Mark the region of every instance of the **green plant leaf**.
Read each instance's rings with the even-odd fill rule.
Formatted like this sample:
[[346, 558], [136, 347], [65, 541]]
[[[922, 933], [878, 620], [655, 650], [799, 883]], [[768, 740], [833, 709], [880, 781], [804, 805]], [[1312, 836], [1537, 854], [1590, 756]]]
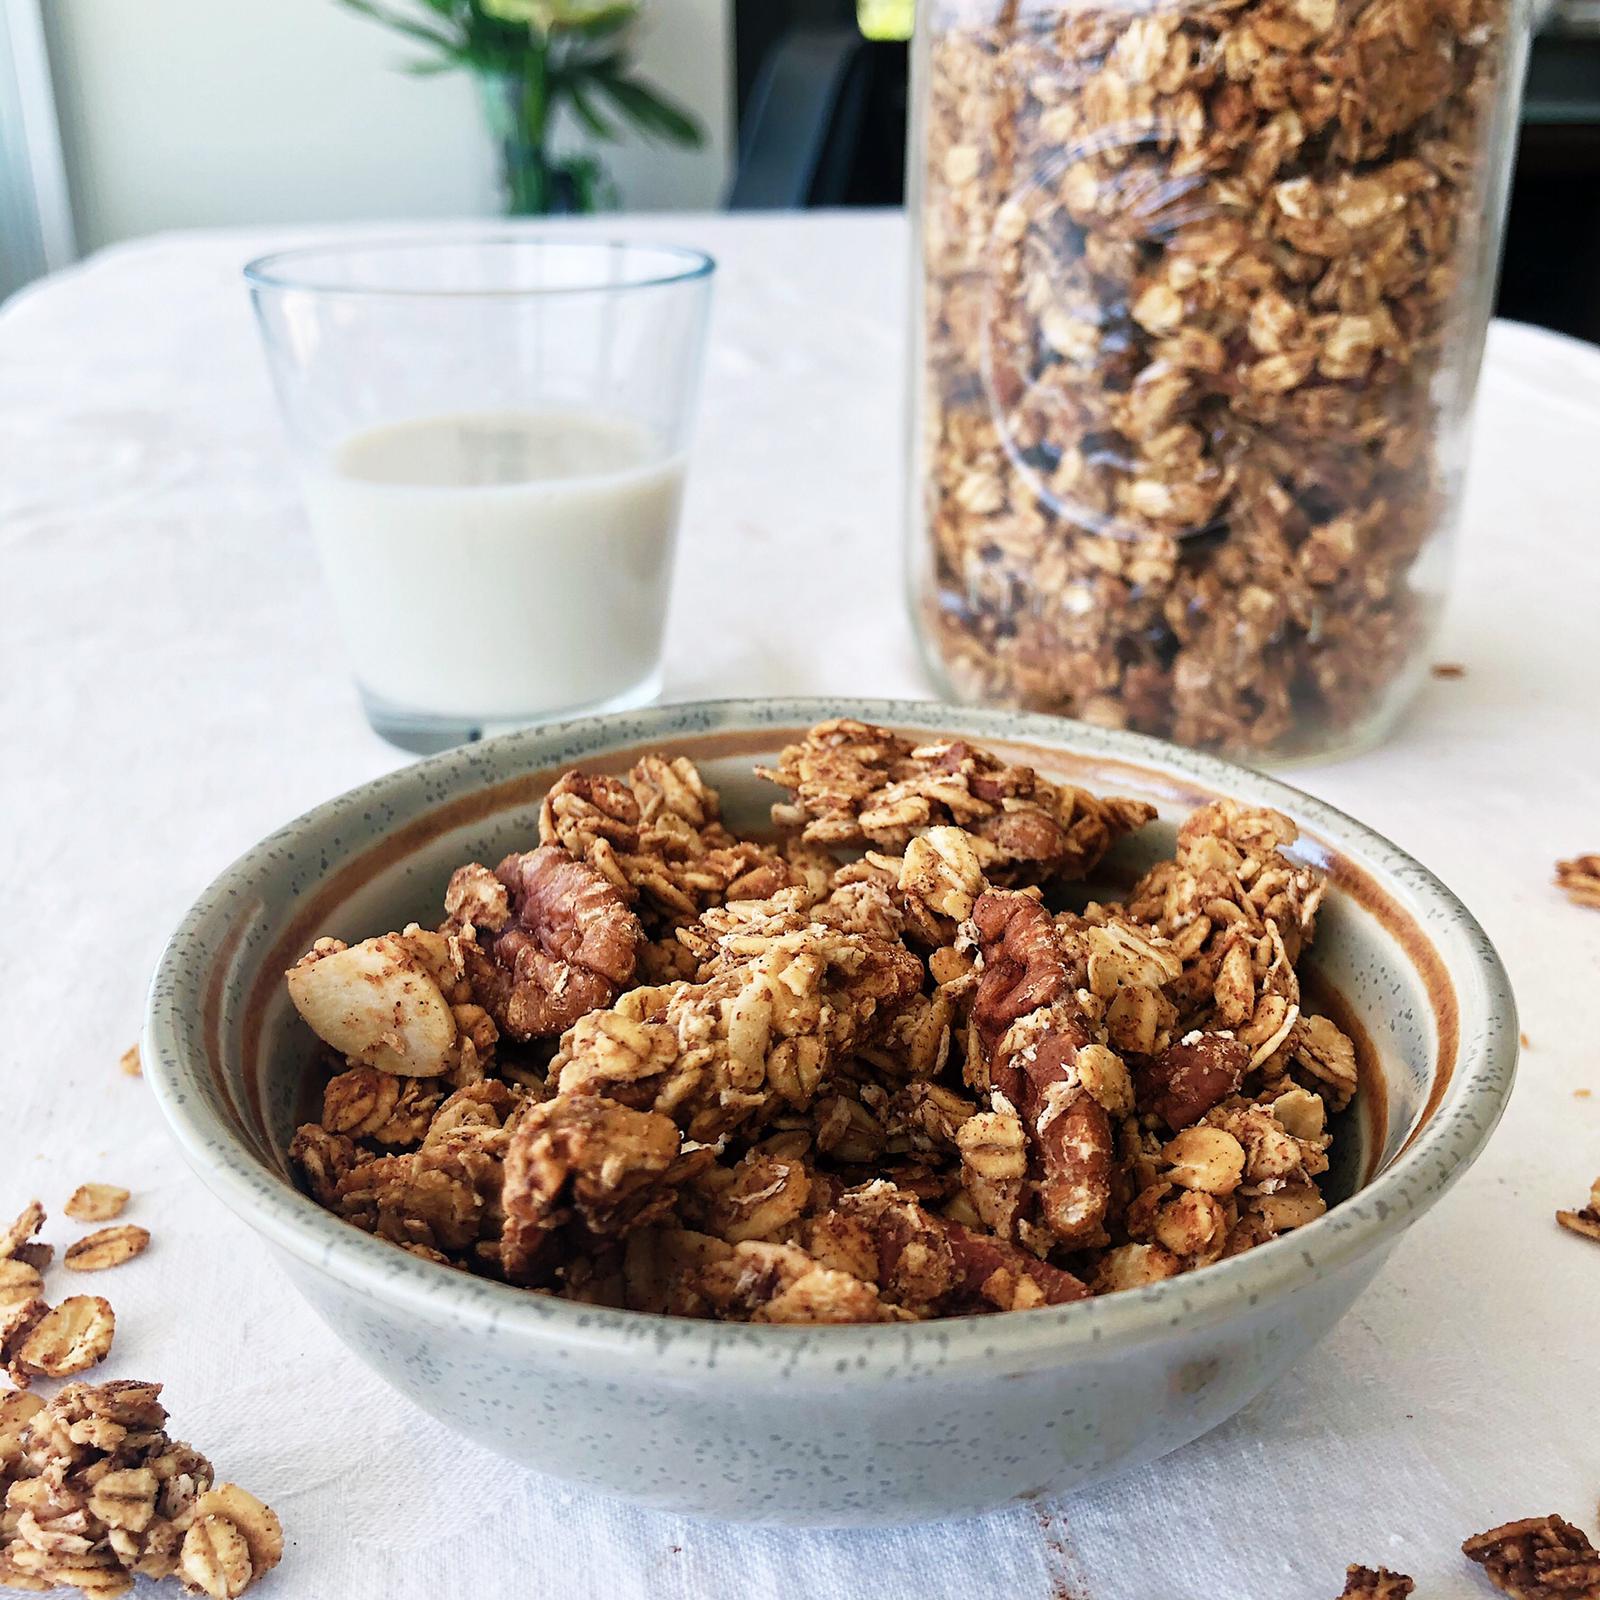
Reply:
[[657, 137], [681, 147], [697, 147], [704, 142], [704, 130], [689, 112], [673, 103], [659, 92], [635, 80], [626, 79], [612, 73], [596, 74], [595, 85], [637, 129], [649, 137]]
[[397, 32], [430, 45], [454, 59], [460, 59], [464, 48], [464, 41], [449, 36], [426, 24], [380, 7], [369, 0], [338, 0], [348, 9], [386, 26]]
[[595, 137], [607, 142], [614, 142], [621, 136], [616, 126], [601, 115], [590, 99], [584, 85], [574, 80], [569, 80], [562, 84], [573, 111], [579, 122]]

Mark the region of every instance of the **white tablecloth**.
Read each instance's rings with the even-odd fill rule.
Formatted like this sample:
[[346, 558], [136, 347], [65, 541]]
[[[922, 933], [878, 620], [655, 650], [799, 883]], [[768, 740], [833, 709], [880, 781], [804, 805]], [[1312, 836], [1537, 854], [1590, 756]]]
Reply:
[[[237, 269], [282, 236], [170, 236], [111, 251], [20, 296], [0, 316], [0, 993], [0, 1210], [42, 1198], [58, 1245], [74, 1236], [59, 1207], [80, 1180], [106, 1178], [137, 1191], [129, 1216], [154, 1230], [149, 1255], [102, 1282], [120, 1317], [109, 1375], [163, 1378], [177, 1428], [282, 1512], [291, 1550], [262, 1600], [517, 1596], [1009, 1597], [1046, 1600], [1317, 1600], [1338, 1593], [1347, 1561], [1383, 1562], [1416, 1575], [1423, 1600], [1489, 1593], [1455, 1551], [1462, 1536], [1509, 1517], [1555, 1510], [1592, 1528], [1600, 1482], [1600, 1247], [1555, 1228], [1552, 1210], [1578, 1204], [1599, 1167], [1600, 1067], [1600, 914], [1571, 907], [1548, 883], [1555, 857], [1600, 848], [1600, 538], [1600, 352], [1520, 327], [1495, 327], [1486, 370], [1457, 586], [1439, 656], [1466, 664], [1465, 679], [1434, 682], [1386, 748], [1295, 780], [1368, 821], [1432, 866], [1480, 915], [1511, 966], [1530, 1043], [1507, 1120], [1470, 1177], [1407, 1235], [1377, 1283], [1317, 1354], [1208, 1439], [1098, 1491], [969, 1523], [873, 1534], [734, 1530], [634, 1511], [510, 1469], [411, 1409], [346, 1353], [178, 1159], [143, 1084], [117, 1075], [161, 941], [199, 888], [237, 853], [283, 819], [402, 760], [364, 727], [314, 568]], [[673, 612], [667, 684], [671, 698], [781, 691], [926, 694], [900, 599], [901, 372], [906, 276], [902, 223], [884, 214], [610, 222], [608, 228], [707, 245], [721, 260], [716, 319]]]

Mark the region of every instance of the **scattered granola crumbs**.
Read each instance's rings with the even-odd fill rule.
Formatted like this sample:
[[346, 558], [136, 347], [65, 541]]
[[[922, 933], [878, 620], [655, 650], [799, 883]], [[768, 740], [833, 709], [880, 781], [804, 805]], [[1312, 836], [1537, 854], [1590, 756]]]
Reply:
[[1522, 1049], [1526, 1050], [1532, 1048], [1531, 1044], [1531, 1040], [1526, 1030], [1519, 1033], [1519, 1042]]
[[1555, 882], [1573, 902], [1581, 906], [1600, 909], [1600, 854], [1585, 854], [1577, 857], [1557, 862]]
[[110, 1304], [99, 1296], [71, 1296], [38, 1317], [20, 1340], [13, 1340], [14, 1352], [10, 1357], [8, 1371], [19, 1387], [25, 1387], [34, 1376], [57, 1378], [78, 1374], [103, 1361], [111, 1350], [116, 1322]]
[[1466, 674], [1466, 667], [1460, 663], [1450, 662], [1436, 662], [1430, 667], [1431, 674], [1435, 679], [1446, 680], [1458, 680], [1464, 678]]
[[1581, 1099], [1587, 1099], [1592, 1097], [1593, 1091], [1586, 1087], [1581, 1087], [1573, 1091], [1573, 1097]]
[[0, 1231], [0, 1260], [16, 1257], [19, 1253], [38, 1232], [46, 1219], [46, 1214], [40, 1202], [32, 1199], [9, 1226]]
[[135, 1224], [119, 1224], [92, 1232], [68, 1247], [64, 1253], [63, 1264], [71, 1271], [100, 1271], [122, 1264], [143, 1253], [150, 1243], [150, 1232]]
[[1600, 1177], [1597, 1177], [1591, 1187], [1588, 1204], [1579, 1211], [1557, 1210], [1556, 1219], [1561, 1226], [1600, 1243]]
[[139, 1046], [135, 1044], [127, 1048], [119, 1058], [119, 1069], [125, 1075], [135, 1077], [142, 1077], [142, 1062]]
[[118, 1186], [99, 1183], [80, 1184], [63, 1207], [67, 1217], [86, 1222], [103, 1222], [112, 1220], [121, 1214], [130, 1196], [130, 1191]]
[[1413, 1593], [1415, 1586], [1413, 1578], [1382, 1567], [1375, 1569], [1353, 1563], [1347, 1569], [1345, 1586], [1337, 1600], [1404, 1600]]
[[1468, 1559], [1481, 1565], [1491, 1582], [1513, 1600], [1596, 1600], [1600, 1595], [1600, 1556], [1580, 1529], [1553, 1514], [1511, 1522], [1466, 1539], [1461, 1548]]
[[159, 1384], [125, 1379], [100, 1385], [69, 1383], [48, 1403], [22, 1390], [0, 1397], [0, 1493], [8, 1512], [0, 1522], [0, 1585], [33, 1590], [74, 1587], [97, 1600], [128, 1593], [136, 1575], [157, 1579], [177, 1575], [189, 1590], [219, 1600], [233, 1600], [282, 1560], [282, 1525], [270, 1508], [235, 1484], [215, 1485], [211, 1463], [191, 1447], [168, 1437]]

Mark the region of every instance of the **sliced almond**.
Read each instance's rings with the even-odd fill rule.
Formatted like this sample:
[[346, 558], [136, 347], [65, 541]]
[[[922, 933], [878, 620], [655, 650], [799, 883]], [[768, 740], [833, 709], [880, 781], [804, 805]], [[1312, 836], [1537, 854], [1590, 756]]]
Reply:
[[149, 1245], [151, 1236], [147, 1229], [133, 1224], [120, 1224], [90, 1233], [67, 1248], [62, 1262], [68, 1269], [76, 1271], [98, 1271], [117, 1266], [142, 1253]]
[[15, 1364], [22, 1372], [36, 1376], [63, 1377], [82, 1372], [104, 1360], [112, 1345], [116, 1323], [110, 1303], [98, 1296], [74, 1296], [65, 1300], [38, 1321], [16, 1351]]
[[449, 1064], [457, 1033], [454, 1017], [426, 963], [401, 935], [383, 935], [344, 949], [323, 941], [288, 972], [286, 982], [291, 1001], [314, 1032], [347, 1059], [400, 1076], [434, 1076]]
[[119, 1067], [121, 1072], [126, 1075], [135, 1077], [142, 1076], [142, 1062], [139, 1047], [135, 1044], [124, 1051], [119, 1059]]
[[78, 1186], [66, 1203], [64, 1210], [66, 1215], [76, 1220], [88, 1222], [109, 1221], [120, 1215], [128, 1201], [130, 1192], [125, 1188], [109, 1184], [90, 1183]]

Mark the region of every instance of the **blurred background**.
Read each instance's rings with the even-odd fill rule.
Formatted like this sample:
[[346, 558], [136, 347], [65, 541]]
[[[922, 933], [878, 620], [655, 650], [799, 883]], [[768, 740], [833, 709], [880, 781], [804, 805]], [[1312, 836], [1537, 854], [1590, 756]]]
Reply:
[[[383, 6], [360, 0], [0, 0], [0, 299], [84, 254], [168, 229], [596, 210], [707, 210], [901, 204], [910, 0], [388, 0]], [[1600, 341], [1600, 0], [1557, 0], [1540, 15], [1524, 106], [1498, 309], [1503, 314]]]

